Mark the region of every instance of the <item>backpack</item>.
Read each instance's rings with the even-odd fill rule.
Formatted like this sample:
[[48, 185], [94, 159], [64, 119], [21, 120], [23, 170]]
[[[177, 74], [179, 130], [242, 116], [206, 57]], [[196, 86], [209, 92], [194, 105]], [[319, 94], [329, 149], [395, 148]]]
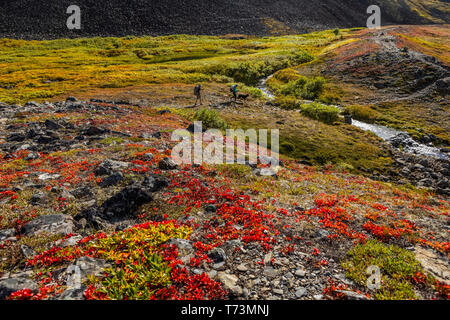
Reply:
[[230, 87], [230, 92], [232, 93], [236, 93], [237, 91], [237, 85], [234, 85]]
[[194, 95], [198, 96], [200, 93], [201, 89], [201, 85], [197, 85], [194, 89]]

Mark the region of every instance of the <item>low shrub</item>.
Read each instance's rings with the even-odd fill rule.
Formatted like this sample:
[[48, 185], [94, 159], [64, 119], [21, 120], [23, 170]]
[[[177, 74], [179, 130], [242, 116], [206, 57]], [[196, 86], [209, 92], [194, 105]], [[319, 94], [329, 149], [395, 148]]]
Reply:
[[319, 104], [321, 103], [311, 103], [309, 104], [305, 104], [301, 105], [301, 110], [304, 115], [312, 119], [323, 122], [327, 124], [332, 124], [338, 120], [340, 111], [338, 108], [330, 106]]
[[370, 106], [356, 105], [351, 105], [346, 107], [346, 112], [351, 115], [355, 119], [371, 123], [381, 119], [381, 115], [377, 111], [372, 109]]
[[298, 76], [297, 80], [291, 81], [281, 87], [280, 90], [281, 94], [286, 95], [292, 95], [298, 98], [301, 98], [309, 100], [315, 100], [322, 94], [324, 87], [325, 83], [325, 79], [321, 77], [309, 78], [302, 76]]
[[279, 98], [275, 99], [274, 104], [280, 108], [287, 110], [295, 110], [300, 108], [300, 104], [297, 99], [291, 96], [286, 96], [288, 97], [277, 97]]
[[206, 128], [211, 129], [221, 129], [225, 130], [228, 127], [226, 122], [220, 117], [217, 111], [204, 108], [200, 110], [194, 115], [194, 119], [198, 121], [201, 121], [203, 126]]

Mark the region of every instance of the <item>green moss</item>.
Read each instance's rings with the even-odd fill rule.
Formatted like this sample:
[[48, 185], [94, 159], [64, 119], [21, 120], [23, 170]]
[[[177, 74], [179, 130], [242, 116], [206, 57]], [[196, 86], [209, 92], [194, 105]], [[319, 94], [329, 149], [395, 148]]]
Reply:
[[362, 245], [357, 245], [347, 253], [347, 259], [342, 263], [342, 267], [347, 271], [347, 277], [353, 280], [361, 286], [366, 286], [369, 275], [365, 271], [371, 266], [376, 266], [380, 268], [382, 275], [382, 284], [381, 289], [376, 292], [375, 297], [378, 299], [399, 300], [415, 298], [414, 290], [411, 279], [416, 273], [422, 271], [421, 265], [415, 258], [412, 252], [403, 249], [394, 245], [386, 245], [373, 239]]

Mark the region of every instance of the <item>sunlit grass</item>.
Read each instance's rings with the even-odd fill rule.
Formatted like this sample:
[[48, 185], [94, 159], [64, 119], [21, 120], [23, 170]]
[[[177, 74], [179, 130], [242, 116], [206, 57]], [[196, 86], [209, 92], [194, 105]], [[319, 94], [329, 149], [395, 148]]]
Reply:
[[[35, 41], [0, 39], [0, 101], [11, 103], [21, 103], [31, 100], [44, 100], [58, 95], [83, 89], [102, 88], [122, 88], [132, 86], [150, 84], [211, 82], [227, 83], [237, 81], [253, 85], [257, 79], [284, 68], [297, 65], [309, 61], [326, 46], [340, 39], [329, 30], [310, 34], [278, 37], [252, 38], [233, 40], [219, 37], [178, 35], [161, 37], [88, 38]], [[344, 30], [341, 34], [349, 32]]]

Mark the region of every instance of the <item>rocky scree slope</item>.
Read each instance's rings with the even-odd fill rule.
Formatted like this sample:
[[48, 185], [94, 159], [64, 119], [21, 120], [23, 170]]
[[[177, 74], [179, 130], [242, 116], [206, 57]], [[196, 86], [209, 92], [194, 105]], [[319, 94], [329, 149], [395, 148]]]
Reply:
[[[168, 156], [174, 144], [170, 139], [172, 129], [189, 127], [190, 123], [169, 110], [95, 100], [82, 102], [70, 97], [63, 103], [28, 103], [23, 106], [1, 104], [0, 219], [0, 299], [292, 299], [367, 299], [448, 298], [450, 277], [448, 261], [449, 200], [428, 192], [372, 180], [328, 167], [312, 167], [297, 161], [284, 161], [275, 176], [261, 176], [262, 166], [177, 166]], [[385, 290], [370, 293], [365, 286], [366, 269], [374, 255], [386, 260]], [[78, 270], [82, 284], [77, 285], [74, 270]]]
[[0, 37], [39, 39], [79, 36], [109, 36], [187, 34], [207, 34], [220, 35], [230, 33], [263, 35], [270, 34], [307, 32], [312, 30], [327, 29], [338, 27], [356, 27], [365, 26], [367, 17], [366, 10], [370, 4], [379, 4], [383, 9], [383, 23], [408, 24], [449, 23], [449, 4], [443, 1], [405, 1], [325, 0], [321, 1], [293, 0], [270, 1], [264, 0], [246, 0], [240, 1], [218, 0], [208, 1], [169, 0], [165, 1], [133, 0], [124, 2], [116, 0], [104, 1], [81, 0], [77, 2], [83, 13], [82, 30], [72, 32], [66, 28], [66, 8], [74, 3], [68, 0], [58, 1], [14, 0], [0, 3]]

